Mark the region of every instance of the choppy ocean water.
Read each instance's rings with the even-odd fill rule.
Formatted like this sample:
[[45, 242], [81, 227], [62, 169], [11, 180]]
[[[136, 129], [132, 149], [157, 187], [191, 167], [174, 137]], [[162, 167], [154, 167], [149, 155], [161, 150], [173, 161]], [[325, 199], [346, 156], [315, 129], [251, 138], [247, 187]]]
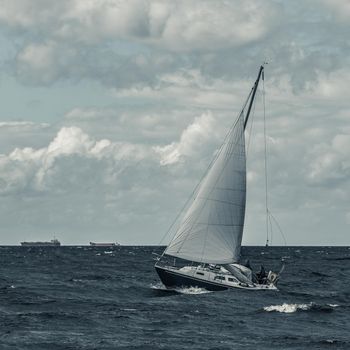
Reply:
[[243, 247], [243, 253], [258, 270], [261, 264], [279, 271], [282, 257], [286, 265], [279, 286], [279, 291], [257, 291], [233, 290], [214, 292], [193, 288], [170, 292], [163, 292], [153, 267], [152, 251], [161, 252], [162, 248], [122, 246], [113, 248], [73, 247], [46, 248], [10, 247], [0, 247], [0, 349], [36, 349], [242, 349], [350, 349], [350, 247]]

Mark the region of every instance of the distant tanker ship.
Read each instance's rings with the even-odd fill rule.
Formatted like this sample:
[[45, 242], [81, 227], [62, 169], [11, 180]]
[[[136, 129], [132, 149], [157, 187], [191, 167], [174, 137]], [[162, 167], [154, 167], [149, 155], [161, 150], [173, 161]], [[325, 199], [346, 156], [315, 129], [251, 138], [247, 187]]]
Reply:
[[41, 247], [52, 246], [56, 246], [56, 247], [61, 245], [60, 241], [56, 239], [52, 239], [51, 241], [44, 241], [26, 242], [21, 242], [21, 246], [37, 247], [37, 246]]
[[113, 243], [115, 242], [110, 243], [100, 242], [101, 243], [95, 242], [90, 242], [90, 246], [101, 247], [106, 247], [117, 246], [121, 245], [117, 242]]

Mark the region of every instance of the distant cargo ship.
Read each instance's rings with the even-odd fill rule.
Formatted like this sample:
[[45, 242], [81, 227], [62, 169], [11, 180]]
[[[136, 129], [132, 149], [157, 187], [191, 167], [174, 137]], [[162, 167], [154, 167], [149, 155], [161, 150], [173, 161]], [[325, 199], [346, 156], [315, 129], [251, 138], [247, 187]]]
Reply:
[[104, 247], [119, 246], [120, 244], [116, 242], [108, 243], [101, 242], [101, 243], [94, 242], [90, 242], [90, 246]]
[[42, 247], [45, 246], [60, 246], [61, 244], [59, 240], [55, 239], [54, 239], [50, 241], [44, 241], [26, 242], [21, 242], [21, 246], [31, 246], [29, 247], [38, 246]]

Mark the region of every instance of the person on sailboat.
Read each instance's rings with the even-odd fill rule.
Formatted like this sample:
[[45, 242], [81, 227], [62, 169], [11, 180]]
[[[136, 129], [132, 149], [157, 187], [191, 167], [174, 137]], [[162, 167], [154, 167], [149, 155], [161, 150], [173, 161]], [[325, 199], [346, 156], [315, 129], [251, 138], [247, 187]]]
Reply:
[[242, 265], [250, 269], [251, 270], [252, 270], [251, 263], [250, 265], [250, 260], [248, 259], [246, 259]]
[[257, 273], [256, 276], [259, 284], [265, 284], [267, 279], [267, 274], [263, 265], [261, 265], [260, 272]]

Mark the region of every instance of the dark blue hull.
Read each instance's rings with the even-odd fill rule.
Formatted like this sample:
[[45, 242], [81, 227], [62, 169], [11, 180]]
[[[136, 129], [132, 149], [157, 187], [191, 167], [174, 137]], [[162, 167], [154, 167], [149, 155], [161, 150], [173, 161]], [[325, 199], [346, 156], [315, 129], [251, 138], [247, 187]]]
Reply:
[[158, 266], [154, 266], [162, 282], [165, 286], [169, 288], [182, 287], [198, 287], [203, 288], [210, 291], [216, 291], [225, 290], [229, 288], [227, 287], [209, 282], [203, 281], [193, 277], [188, 277], [178, 273], [174, 271], [170, 271]]

